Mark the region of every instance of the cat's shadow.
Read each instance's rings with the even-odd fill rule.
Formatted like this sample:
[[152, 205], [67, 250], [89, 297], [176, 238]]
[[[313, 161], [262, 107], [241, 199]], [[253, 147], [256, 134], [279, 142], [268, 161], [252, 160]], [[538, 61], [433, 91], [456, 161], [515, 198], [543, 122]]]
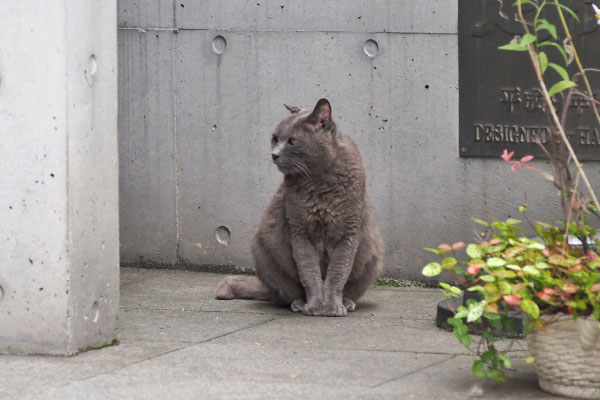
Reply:
[[[255, 311], [267, 313], [273, 313], [282, 314], [287, 312], [291, 312], [288, 306], [279, 306], [268, 302], [258, 301], [253, 301], [252, 307]], [[356, 311], [348, 314], [349, 315], [357, 314], [370, 313], [378, 309], [377, 303], [366, 301], [359, 301], [356, 307]]]

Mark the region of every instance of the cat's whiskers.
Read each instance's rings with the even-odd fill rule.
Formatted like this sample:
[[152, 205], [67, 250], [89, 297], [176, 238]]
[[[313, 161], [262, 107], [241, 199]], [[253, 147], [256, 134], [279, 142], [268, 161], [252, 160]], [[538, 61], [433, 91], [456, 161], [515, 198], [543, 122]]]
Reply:
[[296, 170], [302, 173], [302, 175], [311, 180], [312, 176], [312, 175], [309, 170], [305, 163], [300, 160], [294, 158], [290, 158], [289, 161], [291, 165], [294, 165]]
[[301, 168], [299, 165], [292, 162], [289, 163], [291, 164], [289, 164], [292, 169], [297, 172], [302, 176], [308, 179], [309, 177], [310, 179], [309, 175], [307, 175], [305, 171], [301, 169]]

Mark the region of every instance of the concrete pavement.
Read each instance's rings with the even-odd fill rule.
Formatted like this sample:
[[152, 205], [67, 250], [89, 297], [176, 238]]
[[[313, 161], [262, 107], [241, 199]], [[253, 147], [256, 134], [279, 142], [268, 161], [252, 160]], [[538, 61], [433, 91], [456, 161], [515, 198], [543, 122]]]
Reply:
[[121, 274], [120, 344], [67, 358], [0, 356], [0, 399], [278, 399], [461, 399], [470, 398], [493, 399], [557, 399], [538, 389], [533, 368], [520, 360], [525, 343], [519, 340], [513, 353], [514, 368], [505, 384], [496, 384], [479, 380], [470, 373], [473, 356], [448, 333], [434, 326], [435, 306], [442, 298], [438, 290], [382, 287], [371, 289], [358, 304], [357, 311], [344, 318], [306, 317], [263, 302], [241, 301], [216, 301], [212, 293], [223, 275], [194, 272], [123, 268]]

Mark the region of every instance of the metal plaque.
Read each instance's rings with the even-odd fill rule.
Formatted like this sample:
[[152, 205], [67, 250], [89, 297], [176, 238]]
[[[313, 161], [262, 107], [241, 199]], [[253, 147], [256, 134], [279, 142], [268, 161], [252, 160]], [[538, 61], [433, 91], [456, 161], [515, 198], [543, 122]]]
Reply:
[[[545, 154], [536, 142], [538, 137], [543, 143], [550, 143], [549, 120], [528, 52], [503, 51], [497, 48], [526, 33], [517, 17], [517, 8], [513, 6], [514, 0], [459, 0], [459, 155], [466, 156], [499, 157], [504, 149], [514, 150], [517, 156], [531, 154], [539, 158], [545, 158]], [[590, 101], [580, 96], [574, 96], [567, 102], [568, 89], [552, 97], [561, 117], [563, 108], [567, 105], [566, 132], [576, 153], [581, 160], [600, 160], [600, 128], [594, 115]], [[600, 68], [600, 30], [589, 1], [574, 0], [560, 2], [571, 8], [580, 19], [579, 23], [565, 11], [564, 14], [572, 34], [574, 43], [584, 67]], [[556, 26], [559, 39], [566, 37], [554, 5], [547, 5], [541, 15]], [[542, 48], [550, 62], [565, 67], [566, 63], [560, 51], [553, 44]], [[591, 71], [588, 75], [595, 99], [600, 96], [600, 73]], [[544, 73], [548, 89], [563, 78], [550, 66]], [[528, 20], [532, 20], [535, 10], [530, 6], [523, 6], [524, 14]], [[567, 69], [571, 77], [577, 70], [576, 62], [570, 62]], [[548, 31], [542, 30], [540, 42], [552, 39]], [[585, 94], [583, 80], [578, 80], [579, 87]], [[559, 42], [562, 49], [564, 44]]]

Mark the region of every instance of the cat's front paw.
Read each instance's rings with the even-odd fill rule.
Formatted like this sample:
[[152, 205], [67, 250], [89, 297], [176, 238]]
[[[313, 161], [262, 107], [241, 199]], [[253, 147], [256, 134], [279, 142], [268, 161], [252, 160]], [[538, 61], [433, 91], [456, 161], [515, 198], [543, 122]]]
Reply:
[[302, 311], [304, 315], [313, 316], [323, 316], [324, 314], [324, 307], [322, 303], [320, 302], [307, 302], [304, 306], [302, 310]]
[[343, 303], [347, 311], [347, 312], [351, 312], [355, 311], [356, 307], [356, 305], [354, 301], [348, 298], [344, 298], [343, 301]]
[[345, 305], [341, 303], [331, 303], [333, 304], [328, 304], [323, 307], [323, 314], [320, 315], [322, 315], [330, 317], [337, 317], [346, 316], [347, 314], [347, 309]]
[[305, 304], [306, 306], [304, 299], [297, 299], [293, 301], [290, 306], [291, 311], [296, 313], [300, 312], [304, 312]]

